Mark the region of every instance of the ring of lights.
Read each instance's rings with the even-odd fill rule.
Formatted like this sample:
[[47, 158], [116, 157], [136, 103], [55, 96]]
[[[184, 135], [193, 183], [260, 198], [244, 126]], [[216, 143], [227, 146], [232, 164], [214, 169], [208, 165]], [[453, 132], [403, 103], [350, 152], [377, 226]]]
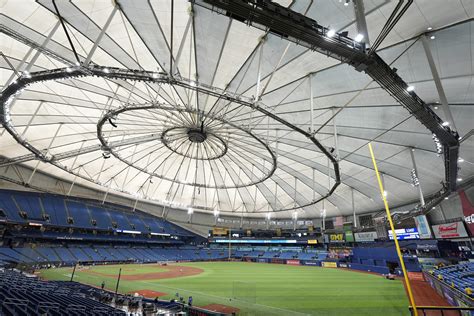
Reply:
[[[329, 197], [341, 183], [340, 176], [339, 163], [331, 153], [310, 133], [288, 122], [256, 103], [253, 99], [214, 87], [205, 85], [183, 78], [169, 76], [165, 73], [159, 73], [141, 70], [134, 70], [119, 68], [112, 68], [94, 65], [86, 65], [81, 65], [35, 72], [22, 75], [5, 88], [0, 96], [0, 119], [3, 126], [14, 139], [32, 153], [9, 159], [6, 164], [19, 163], [34, 160], [40, 160], [53, 165], [77, 177], [99, 185], [104, 185], [90, 177], [70, 169], [60, 162], [64, 159], [97, 150], [96, 145], [80, 150], [73, 150], [55, 155], [50, 155], [36, 147], [18, 133], [11, 121], [10, 112], [10, 105], [14, 98], [30, 85], [40, 82], [44, 82], [86, 77], [99, 77], [107, 79], [112, 79], [159, 83], [163, 83], [182, 87], [242, 105], [251, 108], [276, 121], [307, 138], [321, 152], [329, 159], [333, 166], [335, 178], [334, 183], [327, 193], [316, 199], [292, 206], [287, 205], [280, 209], [274, 209], [273, 212], [284, 212], [302, 208], [315, 204]], [[199, 205], [199, 209], [213, 212], [213, 208]], [[276, 168], [276, 158], [273, 154], [274, 161], [272, 170]], [[160, 140], [161, 134], [152, 136]], [[117, 189], [116, 190], [129, 194], [133, 193]], [[110, 150], [106, 147], [102, 146], [101, 150]], [[269, 147], [265, 146], [270, 154]], [[224, 209], [222, 213], [228, 213]]]
[[[131, 105], [123, 107], [107, 112], [102, 116], [97, 125], [97, 136], [101, 143], [105, 151], [109, 152], [118, 159], [132, 167], [151, 176], [186, 185], [192, 185], [197, 187], [201, 187], [221, 189], [226, 189], [244, 187], [254, 185], [262, 182], [272, 176], [276, 169], [277, 165], [277, 160], [275, 155], [265, 142], [260, 139], [251, 132], [237, 125], [212, 115], [206, 115], [212, 120], [228, 126], [224, 129], [232, 128], [238, 130], [252, 138], [260, 145], [260, 149], [266, 152], [269, 166], [263, 176], [242, 183], [231, 185], [209, 185], [204, 183], [192, 182], [185, 182], [175, 178], [171, 178], [138, 166], [134, 162], [124, 158], [112, 148], [107, 140], [103, 130], [104, 126], [109, 119], [114, 118], [120, 122], [120, 114], [141, 110], [151, 110], [155, 109], [164, 110], [171, 113], [175, 112], [196, 114], [196, 111], [188, 108], [178, 108], [164, 104], [157, 103], [148, 105]], [[225, 156], [229, 150], [227, 145], [222, 136], [218, 135], [219, 131], [211, 129], [207, 132], [208, 135], [206, 141], [211, 137], [215, 137], [217, 144], [221, 144], [221, 148], [216, 154], [209, 157], [197, 157], [186, 153], [180, 152], [178, 148], [174, 147], [167, 141], [164, 138], [169, 132], [183, 129], [187, 132], [192, 128], [179, 126], [165, 129], [161, 134], [160, 140], [170, 151], [187, 158], [201, 160], [213, 160], [221, 158]]]

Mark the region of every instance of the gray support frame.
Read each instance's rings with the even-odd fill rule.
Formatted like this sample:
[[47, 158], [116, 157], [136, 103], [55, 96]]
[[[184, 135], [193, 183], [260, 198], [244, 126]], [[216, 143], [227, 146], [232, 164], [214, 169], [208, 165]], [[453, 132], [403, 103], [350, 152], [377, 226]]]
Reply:
[[420, 202], [421, 206], [423, 207], [425, 206], [425, 202], [422, 190], [421, 183], [417, 167], [414, 153], [416, 149], [412, 148], [410, 150], [411, 161], [412, 159], [413, 168], [415, 171], [415, 173], [418, 178], [418, 182], [417, 188], [419, 192]]
[[107, 20], [105, 24], [101, 29], [101, 31], [95, 41], [93, 46], [89, 52], [84, 63], [87, 67], [91, 61], [92, 57], [100, 43], [110, 24], [118, 9], [118, 8], [115, 4], [112, 11]]
[[358, 33], [364, 36], [362, 42], [368, 45], [370, 44], [369, 37], [365, 15], [364, 3], [363, 0], [353, 0], [355, 17], [356, 19], [356, 25]]
[[437, 69], [426, 35], [422, 35], [421, 40], [428, 62], [433, 78], [434, 82], [436, 86], [440, 102], [440, 105], [442, 108], [447, 121], [448, 121], [453, 130], [457, 130], [455, 124], [454, 119], [450, 110], [448, 101]]

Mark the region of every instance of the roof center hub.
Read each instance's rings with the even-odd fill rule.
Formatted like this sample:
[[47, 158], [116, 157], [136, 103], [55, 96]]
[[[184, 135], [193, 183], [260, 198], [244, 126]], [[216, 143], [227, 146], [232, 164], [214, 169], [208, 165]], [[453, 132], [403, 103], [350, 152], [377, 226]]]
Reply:
[[203, 143], [207, 138], [207, 133], [204, 131], [200, 129], [189, 129], [187, 133], [188, 137], [189, 140], [194, 143]]

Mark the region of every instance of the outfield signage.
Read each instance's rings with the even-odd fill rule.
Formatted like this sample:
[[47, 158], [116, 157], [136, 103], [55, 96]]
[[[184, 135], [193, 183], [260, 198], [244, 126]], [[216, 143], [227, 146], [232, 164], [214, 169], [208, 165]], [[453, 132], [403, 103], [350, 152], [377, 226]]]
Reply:
[[289, 259], [291, 260], [286, 260], [286, 264], [289, 265], [300, 265], [300, 260], [295, 260]]
[[415, 223], [421, 239], [429, 239], [432, 237], [430, 228], [426, 215], [421, 215], [414, 217]]
[[339, 233], [337, 234], [329, 234], [329, 242], [332, 243], [340, 243], [345, 242], [344, 233]]
[[375, 231], [371, 231], [367, 232], [362, 232], [354, 233], [355, 241], [358, 242], [372, 242], [376, 240], [377, 238], [377, 232]]
[[463, 211], [464, 219], [470, 232], [471, 236], [474, 236], [474, 206], [468, 198], [464, 190], [460, 190], [459, 192], [459, 196], [460, 198]]
[[322, 267], [335, 268], [337, 268], [337, 262], [328, 262], [322, 261], [324, 262], [321, 262]]
[[315, 240], [307, 240], [307, 243], [310, 244], [318, 244], [318, 240], [314, 239]]
[[272, 240], [264, 240], [250, 239], [252, 240], [244, 239], [230, 239], [232, 240], [224, 239], [216, 239], [215, 242], [218, 243], [230, 243], [247, 244], [251, 243], [253, 244], [257, 243], [266, 244], [296, 244], [298, 240], [276, 240], [278, 239]]
[[[407, 228], [403, 229], [397, 229], [395, 230], [397, 237], [398, 240], [415, 239], [419, 239], [420, 237], [417, 229], [415, 228]], [[389, 235], [389, 239], [391, 240], [395, 239], [393, 237], [393, 234], [391, 230], [388, 231]]]
[[463, 222], [458, 221], [460, 222], [455, 222], [453, 223], [436, 225], [432, 226], [433, 232], [436, 238], [440, 239], [453, 238], [457, 238], [468, 237], [468, 235], [463, 223]]

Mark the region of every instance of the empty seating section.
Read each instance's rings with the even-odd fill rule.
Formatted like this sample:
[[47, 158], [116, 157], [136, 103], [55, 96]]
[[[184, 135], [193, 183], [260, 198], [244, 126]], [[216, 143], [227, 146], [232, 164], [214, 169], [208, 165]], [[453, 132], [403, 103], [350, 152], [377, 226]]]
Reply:
[[117, 229], [129, 230], [132, 228], [129, 221], [128, 221], [126, 216], [123, 214], [113, 211], [109, 211], [110, 217], [113, 224], [114, 222], [117, 226]]
[[[80, 261], [90, 261], [92, 260], [81, 248], [77, 247], [71, 247], [71, 246], [68, 248], [72, 255]], [[44, 249], [48, 249], [46, 248], [41, 248]]]
[[[459, 264], [440, 268], [429, 272], [438, 278], [438, 279], [443, 281], [449, 285], [465, 293], [467, 288], [474, 290], [474, 262], [469, 262], [467, 263]], [[470, 294], [471, 297], [474, 297], [474, 295]]]
[[53, 249], [57, 254], [59, 258], [61, 258], [62, 261], [66, 263], [73, 263], [78, 261], [78, 259], [70, 252], [68, 248], [58, 247], [57, 248], [53, 248]]
[[89, 209], [86, 207], [81, 203], [76, 202], [72, 201], [66, 201], [67, 208], [70, 215], [73, 218], [75, 227], [87, 228], [91, 228], [95, 227], [91, 224], [91, 217], [90, 219]]
[[4, 212], [6, 216], [6, 218], [14, 222], [25, 222], [26, 220], [21, 217], [19, 211], [20, 211], [16, 205], [15, 204], [10, 193], [2, 191], [0, 191], [0, 207]]
[[109, 213], [104, 211], [103, 209], [93, 206], [86, 206], [90, 211], [91, 219], [96, 221], [96, 229], [103, 229], [107, 230], [111, 228], [112, 224]]
[[[0, 210], [4, 212], [2, 217], [9, 221], [17, 223], [25, 223], [29, 221], [41, 222], [43, 225], [52, 226], [69, 227], [85, 229], [106, 230], [130, 230], [139, 231], [143, 233], [158, 233], [191, 237], [196, 236], [185, 229], [184, 229], [165, 220], [137, 212], [124, 211], [92, 203], [88, 203], [81, 201], [59, 196], [29, 192], [25, 192], [0, 190]], [[21, 216], [22, 212], [25, 212], [27, 216]]]
[[28, 219], [37, 220], [43, 220], [43, 212], [41, 208], [41, 203], [39, 197], [35, 196], [22, 195], [20, 194], [21, 195], [12, 196], [12, 198], [16, 203], [21, 211], [23, 211], [27, 213], [28, 217]]
[[61, 198], [50, 196], [43, 199], [43, 204], [45, 209], [45, 213], [49, 216], [49, 223], [53, 225], [62, 226], [69, 226], [67, 219], [69, 215], [66, 210], [65, 201]]
[[52, 315], [50, 316], [62, 315], [126, 315], [126, 313], [91, 298], [93, 293], [99, 293], [99, 291], [86, 286], [73, 282], [45, 282], [33, 277], [28, 277], [18, 272], [4, 270], [0, 270], [0, 299], [1, 307], [0, 314], [5, 315]]
[[128, 214], [127, 217], [128, 220], [131, 225], [133, 225], [132, 229], [135, 230], [145, 232], [149, 231], [149, 230], [142, 219], [142, 217], [138, 214]]
[[118, 246], [114, 247], [102, 246], [73, 246], [65, 247], [53, 246], [49, 247], [46, 246], [14, 248], [0, 247], [0, 262], [7, 263], [27, 263], [34, 264], [38, 263], [67, 264], [101, 262], [150, 262], [191, 260], [189, 261], [210, 260], [215, 260], [227, 258], [228, 254], [226, 251], [218, 249], [201, 249], [192, 247], [184, 248], [169, 248], [155, 247], [151, 248], [143, 247], [128, 247]]
[[94, 249], [89, 247], [85, 247], [81, 249], [83, 250], [83, 252], [89, 257], [91, 261], [102, 261], [103, 259], [99, 254], [96, 249]]

